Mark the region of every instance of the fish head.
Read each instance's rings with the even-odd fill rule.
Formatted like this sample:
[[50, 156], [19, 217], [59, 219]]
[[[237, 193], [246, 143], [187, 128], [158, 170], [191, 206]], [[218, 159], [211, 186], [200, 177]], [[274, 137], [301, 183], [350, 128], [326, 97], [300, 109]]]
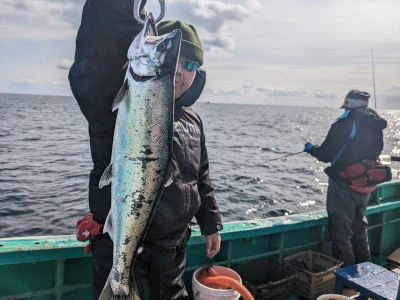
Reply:
[[151, 15], [147, 19], [143, 29], [136, 37], [132, 43], [128, 51], [129, 66], [133, 73], [141, 77], [157, 76], [170, 71], [175, 72], [180, 50], [181, 39], [182, 35], [181, 31], [177, 29], [169, 33], [159, 36], [157, 35], [157, 31], [154, 24], [154, 20]]
[[[182, 34], [181, 30], [176, 29], [171, 32], [163, 35], [164, 39], [159, 45], [158, 53], [163, 53], [163, 63], [158, 71], [158, 75], [161, 76], [169, 74], [175, 75], [176, 70], [179, 57], [180, 53]], [[166, 47], [163, 51], [162, 49]]]

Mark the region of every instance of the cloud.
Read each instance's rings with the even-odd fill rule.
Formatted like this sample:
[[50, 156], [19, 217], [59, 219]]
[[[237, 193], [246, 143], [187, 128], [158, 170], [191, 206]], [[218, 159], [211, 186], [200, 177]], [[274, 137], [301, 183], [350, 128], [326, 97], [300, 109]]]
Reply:
[[[399, 1], [391, 0], [377, 4], [373, 1], [298, 1], [224, 0], [166, 0], [167, 9], [164, 20], [180, 20], [195, 25], [201, 37], [206, 54], [207, 84], [204, 94], [216, 101], [239, 103], [297, 105], [331, 105], [336, 107], [349, 89], [358, 88], [372, 92], [371, 49], [374, 55], [378, 108], [384, 108], [386, 104], [400, 108], [398, 70], [400, 59], [398, 54], [400, 26], [398, 15]], [[39, 88], [44, 92], [45, 87], [54, 87], [49, 92], [65, 94], [70, 88], [65, 75], [72, 62], [69, 58], [73, 57], [76, 36], [85, 0], [0, 0], [0, 54], [4, 72], [0, 74], [0, 89], [29, 92], [28, 85], [35, 92]], [[146, 10], [153, 11], [157, 16], [158, 1], [147, 1]], [[64, 82], [63, 91], [56, 83], [49, 80]], [[41, 56], [47, 59], [39, 63]]]
[[274, 97], [303, 97], [308, 95], [309, 94], [306, 90], [302, 88], [278, 87], [270, 88], [272, 87], [254, 87], [246, 86], [246, 88], [262, 94]]
[[211, 0], [194, 0], [178, 1], [167, 2], [170, 8], [181, 16], [185, 16], [184, 21], [195, 25], [202, 39], [203, 47], [208, 55], [217, 57], [229, 55], [229, 50], [235, 49], [234, 25], [245, 22], [251, 19], [253, 10], [261, 5], [259, 1], [244, 1], [239, 4], [233, 3], [233, 1]]
[[[218, 88], [206, 87], [203, 93], [215, 97], [238, 96], [238, 98], [247, 99], [249, 98], [248, 95], [251, 95], [250, 99], [251, 98], [263, 96], [263, 97], [268, 96], [282, 97], [289, 96], [291, 97], [300, 95], [299, 91], [294, 90], [289, 88], [278, 88], [258, 87], [254, 87], [249, 85], [245, 85], [241, 87], [243, 88], [238, 88], [234, 89], [230, 88]], [[248, 100], [251, 102], [251, 99]]]
[[[201, 101], [207, 101], [223, 103], [236, 103], [257, 104], [303, 106], [311, 106], [315, 107], [328, 106], [337, 108], [341, 102], [337, 100], [342, 93], [340, 88], [336, 88], [334, 92], [328, 89], [308, 89], [296, 87], [279, 87], [255, 86], [246, 84], [235, 89], [229, 88], [219, 88], [205, 87]], [[385, 88], [380, 89], [377, 99], [378, 108], [396, 109], [400, 109], [400, 84], [396, 84]], [[370, 100], [370, 108], [374, 106], [373, 100]]]
[[250, 17], [250, 11], [243, 6], [238, 4], [234, 4], [224, 1], [219, 1], [205, 0], [201, 1], [195, 0], [190, 0], [187, 2], [194, 5], [192, 12], [194, 16], [198, 18], [202, 22], [202, 26], [207, 29], [211, 33], [220, 32], [226, 22], [242, 22], [246, 19]]
[[254, 104], [280, 105], [309, 106], [331, 106], [336, 107], [338, 104], [328, 100], [337, 99], [336, 93], [328, 90], [318, 89], [309, 89], [298, 87], [287, 87], [255, 86], [246, 84], [235, 89], [225, 88], [215, 88], [209, 87], [205, 88], [202, 101], [206, 101], [226, 103], [239, 103]]
[[50, 81], [42, 81], [26, 78], [18, 80], [13, 80], [11, 83], [16, 86], [23, 87], [33, 87], [37, 88], [52, 87], [57, 87], [65, 85], [65, 82], [57, 81], [54, 80]]
[[377, 105], [379, 108], [380, 104], [380, 100], [378, 99], [382, 99], [389, 108], [394, 108], [399, 109], [400, 107], [400, 82], [399, 84], [395, 84], [386, 88], [383, 88], [380, 92], [379, 90], [380, 96], [378, 93], [377, 98]]
[[52, 39], [70, 39], [76, 36], [76, 30], [80, 22], [81, 12], [84, 0], [68, 1], [33, 0], [29, 1], [23, 0], [4, 0], [0, 2], [0, 38], [14, 38], [35, 40]]
[[41, 82], [36, 80], [30, 79], [23, 79], [19, 80], [15, 80], [11, 82], [13, 85], [25, 87], [36, 87], [41, 85]]
[[313, 91], [313, 95], [315, 98], [322, 99], [334, 99], [338, 98], [337, 94], [332, 92], [328, 92], [320, 90], [315, 90]]
[[33, 94], [54, 95], [71, 95], [71, 92], [67, 84], [67, 79], [63, 80], [62, 79], [58, 80], [39, 80], [28, 78], [24, 78], [11, 81], [8, 86], [7, 92], [13, 93], [26, 94]]
[[385, 89], [389, 92], [393, 92], [399, 94], [400, 94], [400, 82], [399, 84], [395, 84]]
[[206, 87], [203, 92], [203, 94], [213, 96], [221, 97], [234, 96], [234, 95], [237, 96], [241, 95], [241, 91], [237, 89], [217, 89], [209, 87]]
[[62, 70], [69, 70], [71, 66], [73, 63], [73, 61], [69, 59], [63, 58], [65, 59], [63, 59], [56, 64], [57, 68], [61, 69]]

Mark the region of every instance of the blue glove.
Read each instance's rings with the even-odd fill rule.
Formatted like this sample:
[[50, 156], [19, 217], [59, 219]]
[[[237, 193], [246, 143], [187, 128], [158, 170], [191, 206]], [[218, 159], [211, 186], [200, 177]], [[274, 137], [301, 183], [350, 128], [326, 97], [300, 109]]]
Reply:
[[316, 145], [309, 142], [308, 141], [305, 145], [304, 152], [309, 153], [310, 153], [311, 149], [316, 146]]

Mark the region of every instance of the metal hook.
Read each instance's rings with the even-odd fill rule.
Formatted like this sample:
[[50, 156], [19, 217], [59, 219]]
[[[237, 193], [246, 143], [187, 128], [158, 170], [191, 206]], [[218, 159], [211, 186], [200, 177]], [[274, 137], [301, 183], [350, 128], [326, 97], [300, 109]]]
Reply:
[[[145, 21], [140, 18], [140, 8], [142, 0], [134, 0], [133, 14], [135, 19], [136, 19], [139, 24], [145, 24]], [[155, 20], [154, 24], [155, 23], [159, 22], [164, 16], [165, 14], [165, 0], [158, 0], [158, 3], [159, 1], [161, 11], [159, 17]]]

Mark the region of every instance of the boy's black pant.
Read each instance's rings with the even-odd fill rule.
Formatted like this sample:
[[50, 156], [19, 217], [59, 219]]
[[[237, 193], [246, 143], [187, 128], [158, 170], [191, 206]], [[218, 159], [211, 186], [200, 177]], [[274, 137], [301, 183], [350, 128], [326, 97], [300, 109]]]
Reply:
[[[136, 283], [141, 295], [147, 285], [150, 291], [149, 299], [153, 300], [160, 299], [187, 299], [188, 295], [183, 282], [182, 278], [186, 261], [186, 248], [187, 242], [190, 236], [190, 228], [169, 238], [145, 243], [143, 248], [143, 252], [137, 256], [133, 269]], [[91, 250], [93, 259], [93, 278], [92, 291], [93, 299], [97, 300], [101, 293], [111, 269], [113, 256], [113, 243], [107, 233], [92, 242]]]

